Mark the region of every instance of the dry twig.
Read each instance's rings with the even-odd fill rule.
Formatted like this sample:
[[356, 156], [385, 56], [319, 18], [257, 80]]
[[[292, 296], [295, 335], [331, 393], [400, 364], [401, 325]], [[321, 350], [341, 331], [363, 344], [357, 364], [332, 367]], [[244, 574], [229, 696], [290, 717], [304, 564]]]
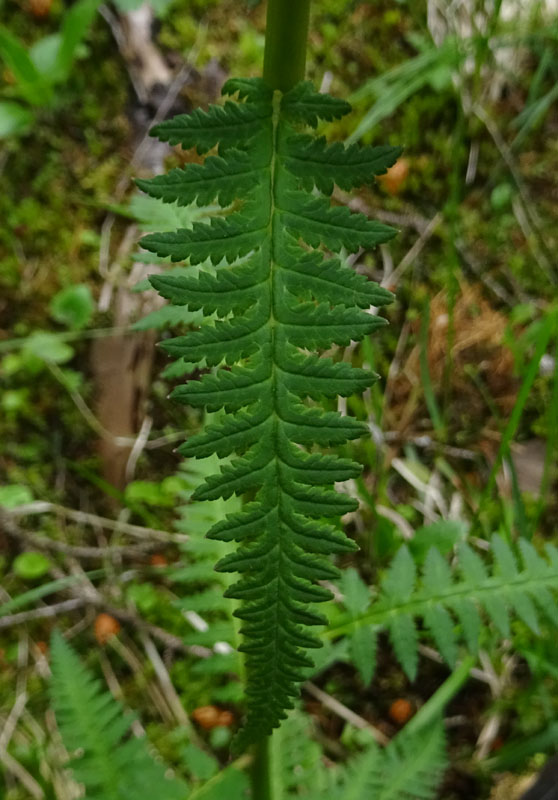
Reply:
[[181, 534], [171, 534], [167, 532], [151, 528], [134, 525], [118, 520], [114, 520], [86, 512], [69, 508], [45, 501], [37, 501], [31, 503], [20, 505], [9, 510], [0, 510], [0, 523], [10, 535], [10, 530], [5, 526], [10, 524], [10, 518], [20, 517], [34, 514], [53, 513], [61, 515], [81, 524], [101, 527], [137, 538], [169, 543], [184, 542], [188, 541], [189, 536]]
[[47, 619], [76, 609], [81, 607], [87, 603], [87, 598], [83, 597], [75, 597], [73, 598], [50, 605], [42, 606], [26, 611], [7, 615], [0, 617], [0, 629], [10, 627], [14, 625], [21, 624], [38, 619]]
[[327, 708], [358, 729], [369, 731], [378, 743], [385, 746], [390, 742], [389, 738], [380, 730], [336, 699], [322, 690], [310, 681], [306, 681], [303, 686], [305, 690], [320, 702]]

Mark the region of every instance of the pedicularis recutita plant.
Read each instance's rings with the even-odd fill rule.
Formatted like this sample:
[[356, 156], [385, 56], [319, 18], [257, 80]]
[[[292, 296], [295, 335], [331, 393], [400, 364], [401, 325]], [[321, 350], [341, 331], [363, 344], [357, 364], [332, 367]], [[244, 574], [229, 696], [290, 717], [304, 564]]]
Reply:
[[172, 303], [202, 310], [207, 320], [199, 329], [162, 343], [168, 354], [209, 370], [172, 392], [179, 402], [225, 413], [179, 448], [183, 456], [203, 458], [215, 453], [226, 459], [219, 473], [207, 478], [194, 497], [208, 500], [237, 494], [250, 498], [241, 511], [218, 522], [208, 533], [208, 537], [238, 544], [237, 550], [219, 562], [216, 569], [241, 573], [227, 594], [239, 600], [246, 668], [247, 717], [236, 743], [237, 750], [268, 735], [285, 715], [311, 662], [306, 651], [321, 644], [309, 629], [324, 622], [310, 604], [328, 599], [331, 593], [317, 582], [339, 574], [327, 556], [356, 549], [334, 520], [357, 506], [355, 500], [333, 490], [333, 484], [358, 475], [360, 465], [331, 453], [316, 452], [315, 445], [328, 449], [362, 435], [367, 429], [359, 420], [322, 408], [319, 401], [364, 391], [377, 377], [318, 351], [362, 339], [385, 323], [370, 309], [390, 302], [392, 295], [357, 272], [333, 254], [371, 248], [392, 238], [396, 230], [329, 201], [335, 184], [345, 190], [371, 182], [396, 161], [399, 148], [346, 146], [307, 133], [320, 122], [339, 118], [351, 111], [348, 103], [318, 91], [302, 80], [308, 0], [271, 0], [269, 7], [264, 79], [229, 79], [222, 94], [239, 99], [163, 122], [151, 132], [160, 139], [208, 154], [203, 164], [192, 164], [137, 184], [150, 195], [178, 205], [218, 203], [218, 209], [208, 223], [194, 223], [193, 227], [144, 237], [142, 246], [160, 256], [191, 265], [186, 275], [171, 272], [150, 278], [153, 286]]

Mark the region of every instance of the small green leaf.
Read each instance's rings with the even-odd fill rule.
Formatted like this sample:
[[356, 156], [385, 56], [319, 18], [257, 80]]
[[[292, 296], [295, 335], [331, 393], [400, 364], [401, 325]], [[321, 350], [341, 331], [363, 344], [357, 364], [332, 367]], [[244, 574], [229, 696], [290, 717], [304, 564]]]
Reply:
[[341, 589], [344, 599], [344, 604], [349, 612], [354, 615], [364, 613], [368, 608], [370, 604], [370, 591], [355, 568], [347, 568], [343, 573], [341, 580]]
[[202, 785], [189, 796], [192, 800], [222, 800], [225, 798], [232, 800], [241, 800], [248, 796], [248, 781], [246, 773], [232, 765], [220, 771], [211, 779]]
[[398, 551], [391, 564], [383, 584], [383, 589], [388, 597], [400, 600], [407, 600], [412, 594], [415, 587], [416, 577], [416, 568], [415, 563], [407, 547], [404, 544]]
[[11, 33], [6, 27], [0, 27], [0, 57], [11, 72], [17, 83], [21, 96], [32, 104], [42, 105], [49, 99], [46, 93], [43, 78], [35, 66], [25, 47]]
[[401, 614], [390, 619], [389, 626], [390, 639], [396, 656], [410, 680], [413, 682], [416, 676], [418, 661], [418, 636], [416, 627], [413, 619], [411, 615], [405, 615]]
[[61, 35], [58, 33], [44, 37], [36, 42], [29, 50], [29, 54], [38, 72], [47, 77], [50, 83], [54, 83], [53, 77], [55, 74], [56, 64], [61, 44]]
[[158, 330], [179, 325], [199, 325], [203, 317], [201, 312], [191, 311], [186, 310], [183, 306], [176, 306], [168, 304], [161, 308], [151, 312], [144, 317], [133, 324], [133, 329], [138, 331], [151, 330]]
[[34, 501], [30, 491], [26, 486], [14, 484], [6, 486], [0, 487], [0, 506], [8, 509]]
[[34, 120], [34, 116], [32, 112], [18, 103], [10, 101], [0, 101], [0, 138], [5, 138], [11, 136], [16, 136], [25, 133], [31, 125]]
[[372, 626], [365, 626], [357, 628], [351, 636], [349, 644], [349, 652], [365, 686], [369, 686], [372, 680], [375, 671], [377, 643], [376, 635]]
[[226, 747], [230, 744], [231, 736], [231, 732], [229, 728], [224, 726], [217, 726], [210, 731], [210, 742], [213, 749], [218, 749]]
[[86, 34], [92, 22], [97, 9], [100, 4], [100, 0], [77, 0], [64, 15], [61, 33], [61, 44], [57, 56], [57, 63], [56, 80], [64, 80], [68, 77], [79, 45]]
[[146, 614], [154, 610], [157, 606], [159, 602], [159, 596], [157, 591], [151, 583], [134, 584], [129, 587], [127, 591], [127, 596], [137, 607], [142, 614]]
[[22, 387], [18, 389], [8, 390], [3, 391], [0, 395], [0, 405], [2, 410], [16, 414], [24, 409], [28, 406], [30, 395], [30, 391], [29, 387]]
[[186, 744], [182, 750], [182, 758], [188, 770], [195, 779], [206, 781], [213, 777], [218, 771], [219, 767], [216, 759], [211, 756], [199, 748], [192, 744]]
[[441, 554], [448, 554], [457, 543], [465, 539], [467, 532], [467, 524], [461, 520], [441, 520], [439, 521], [419, 528], [415, 531], [415, 535], [408, 543], [409, 548], [414, 557], [416, 563], [423, 563], [426, 556], [431, 547], [435, 547]]
[[26, 372], [27, 376], [36, 375], [44, 369], [44, 362], [31, 353], [23, 351], [8, 353], [0, 362], [0, 371], [4, 377], [10, 377], [22, 371]]
[[25, 342], [24, 346], [24, 350], [32, 354], [45, 361], [58, 364], [67, 362], [73, 357], [74, 353], [73, 349], [58, 336], [55, 334], [41, 331], [37, 331], [29, 336]]
[[89, 322], [94, 311], [95, 306], [90, 289], [86, 284], [78, 284], [62, 290], [55, 295], [50, 304], [50, 312], [52, 317], [57, 321], [65, 325], [74, 330], [78, 330], [84, 328]]
[[175, 504], [176, 492], [170, 491], [167, 484], [148, 481], [133, 481], [126, 486], [125, 493], [125, 499], [126, 503], [132, 506], [141, 503], [148, 505], [155, 506], [171, 507]]
[[29, 551], [21, 554], [16, 557], [13, 563], [13, 571], [19, 577], [24, 580], [34, 580], [39, 578], [47, 573], [51, 566], [51, 562], [46, 556], [41, 553], [33, 551]]
[[[170, 231], [183, 227], [189, 228], [196, 221], [200, 221], [207, 217], [210, 207], [199, 207], [195, 204], [181, 207], [175, 204], [165, 203], [160, 199], [137, 193], [130, 199], [129, 212], [138, 222], [142, 230], [146, 232], [155, 231]], [[157, 261], [156, 257], [149, 256], [152, 261]]]
[[502, 211], [509, 207], [513, 198], [513, 187], [508, 183], [499, 183], [493, 189], [490, 196], [490, 200], [492, 207], [495, 211]]
[[62, 381], [66, 389], [70, 392], [78, 392], [82, 387], [84, 380], [84, 374], [78, 370], [74, 370], [67, 368], [65, 368], [60, 370]]
[[437, 92], [440, 93], [450, 86], [453, 74], [453, 72], [449, 64], [441, 64], [433, 68], [429, 75], [427, 80], [432, 89]]

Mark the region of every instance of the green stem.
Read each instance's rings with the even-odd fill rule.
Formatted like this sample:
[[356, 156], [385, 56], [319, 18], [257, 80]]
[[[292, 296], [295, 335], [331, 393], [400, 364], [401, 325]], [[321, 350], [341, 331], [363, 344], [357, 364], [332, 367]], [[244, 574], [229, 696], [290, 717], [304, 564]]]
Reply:
[[310, 0], [268, 0], [263, 78], [271, 88], [285, 92], [292, 88], [295, 84], [304, 79], [309, 18]]
[[273, 796], [271, 776], [271, 755], [270, 751], [271, 737], [267, 736], [253, 746], [253, 759], [251, 771], [251, 800], [273, 800]]
[[463, 684], [467, 679], [476, 660], [475, 656], [467, 655], [460, 664], [456, 666], [451, 674], [407, 724], [405, 729], [409, 734], [413, 734], [431, 725], [441, 718], [445, 707], [461, 688]]

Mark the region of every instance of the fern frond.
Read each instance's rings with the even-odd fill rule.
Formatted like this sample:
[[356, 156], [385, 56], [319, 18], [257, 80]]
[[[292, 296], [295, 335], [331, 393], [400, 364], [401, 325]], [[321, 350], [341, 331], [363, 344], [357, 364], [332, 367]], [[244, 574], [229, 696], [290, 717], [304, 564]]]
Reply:
[[376, 800], [429, 800], [435, 797], [437, 789], [446, 767], [445, 741], [442, 723], [438, 722], [425, 730], [408, 733], [405, 729], [394, 738], [382, 752], [376, 744], [372, 744], [362, 753], [351, 760], [334, 795], [340, 800], [367, 800], [372, 797]]
[[320, 791], [325, 791], [332, 785], [327, 771], [323, 766], [321, 748], [312, 736], [313, 731], [311, 718], [304, 715], [297, 709], [289, 714], [279, 730], [274, 731], [270, 741], [270, 767], [272, 795], [277, 800], [286, 800], [293, 797], [309, 797]]
[[128, 800], [132, 797], [156, 797], [162, 800], [183, 800], [187, 795], [187, 786], [180, 779], [167, 779], [165, 766], [155, 761], [149, 753], [145, 739], [138, 739], [128, 734], [132, 718], [124, 715], [120, 706], [89, 672], [71, 648], [58, 633], [52, 636], [51, 653], [52, 676], [51, 691], [53, 705], [59, 729], [66, 748], [71, 754], [79, 746], [80, 755], [73, 757], [70, 764], [76, 780], [85, 786], [88, 800]]
[[337, 576], [327, 556], [353, 548], [341, 531], [320, 521], [355, 509], [355, 501], [332, 490], [334, 484], [357, 474], [358, 466], [344, 459], [304, 452], [300, 447], [339, 445], [366, 432], [364, 424], [305, 402], [364, 390], [376, 377], [348, 364], [302, 352], [360, 340], [385, 323], [369, 308], [390, 302], [391, 295], [328, 253], [374, 247], [395, 235], [392, 228], [329, 202], [334, 183], [344, 188], [371, 181], [397, 158], [397, 148], [346, 148], [310, 138], [300, 127], [344, 116], [350, 109], [347, 103], [316, 92], [310, 83], [300, 83], [285, 95], [270, 92], [261, 80], [231, 80], [224, 86], [224, 94], [238, 94], [240, 100], [159, 124], [153, 134], [203, 153], [218, 145], [217, 154], [208, 156], [203, 165], [193, 165], [138, 184], [152, 196], [178, 204], [218, 202], [220, 207], [210, 221], [144, 237], [141, 245], [158, 256], [205, 267], [192, 275], [153, 277], [152, 284], [171, 302], [201, 310], [206, 318], [198, 330], [162, 343], [169, 355], [215, 369], [175, 390], [174, 397], [187, 404], [230, 412], [179, 448], [182, 454], [204, 458], [211, 453], [236, 456], [196, 489], [195, 499], [216, 499], [251, 493], [254, 499], [242, 512], [229, 515], [209, 530], [210, 539], [238, 543], [238, 550], [219, 561], [219, 571], [240, 573], [241, 579], [227, 590], [227, 596], [242, 602], [236, 614], [242, 621], [243, 651], [246, 655], [248, 718], [238, 748], [269, 734], [291, 706], [309, 661], [304, 651], [320, 644], [307, 628], [324, 622], [308, 605], [330, 597], [315, 581]]
[[343, 764], [327, 767], [321, 763], [319, 747], [311, 738], [308, 719], [297, 712], [293, 712], [271, 739], [271, 771], [274, 796], [281, 800], [298, 797], [315, 800], [326, 797], [338, 800], [433, 800], [437, 795], [437, 790], [446, 767], [445, 737], [442, 721], [436, 720], [427, 727], [416, 730], [402, 730], [383, 750], [372, 739], [367, 747]]
[[523, 539], [519, 543], [520, 562], [510, 545], [497, 534], [491, 538], [492, 564], [490, 568], [465, 542], [458, 546], [457, 566], [453, 571], [438, 551], [432, 547], [427, 556], [420, 579], [411, 555], [406, 546], [401, 547], [380, 587], [379, 597], [365, 610], [353, 612], [350, 618], [339, 619], [330, 625], [327, 635], [333, 638], [345, 634], [375, 641], [379, 630], [387, 629], [397, 657], [409, 677], [415, 679], [418, 660], [418, 635], [416, 619], [422, 619], [443, 658], [452, 667], [456, 662], [459, 644], [463, 641], [471, 652], [476, 652], [483, 627], [482, 613], [504, 638], [510, 635], [510, 615], [516, 615], [537, 635], [541, 614], [554, 624], [558, 621], [558, 549], [550, 544], [546, 545], [546, 559], [538, 554], [531, 543]]
[[[183, 495], [185, 502], [178, 509], [179, 517], [175, 525], [178, 530], [188, 535], [188, 541], [180, 545], [182, 559], [167, 577], [184, 596], [175, 602], [192, 626], [192, 630], [183, 637], [186, 645], [207, 647], [213, 651], [210, 657], [198, 659], [188, 667], [192, 675], [201, 678], [210, 677], [211, 702], [240, 702], [242, 694], [240, 681], [230, 679], [232, 675], [239, 675], [241, 671], [240, 659], [236, 649], [238, 645], [238, 622], [232, 617], [237, 603], [224, 595], [232, 581], [228, 574], [214, 571], [215, 563], [225, 555], [228, 548], [224, 543], [206, 538], [204, 533], [227, 515], [235, 513], [240, 507], [239, 498], [220, 499], [209, 503], [193, 500], [192, 496], [205, 479], [214, 472], [218, 464], [217, 456], [184, 463], [179, 473], [187, 488]], [[222, 422], [233, 417], [223, 417]]]

